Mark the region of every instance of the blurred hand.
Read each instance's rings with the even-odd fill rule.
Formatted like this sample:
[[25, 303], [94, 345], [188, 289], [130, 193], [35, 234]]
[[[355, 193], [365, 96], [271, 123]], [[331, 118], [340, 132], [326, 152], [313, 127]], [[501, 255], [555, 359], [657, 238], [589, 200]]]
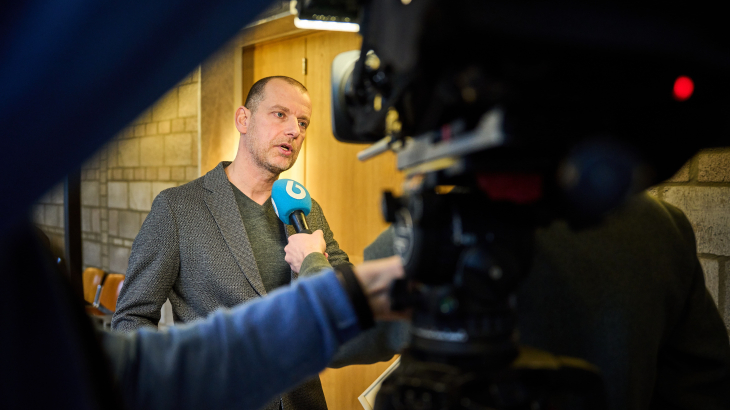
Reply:
[[391, 283], [397, 279], [403, 278], [404, 274], [402, 262], [400, 256], [392, 256], [392, 257], [364, 262], [353, 269], [367, 298], [376, 320], [398, 320], [410, 318], [409, 312], [394, 312], [390, 310], [390, 296], [389, 291]]
[[289, 265], [293, 271], [299, 273], [303, 261], [310, 253], [321, 253], [327, 256], [325, 252], [326, 248], [326, 243], [324, 239], [322, 230], [317, 230], [310, 234], [303, 233], [291, 235], [288, 239], [288, 244], [284, 249], [286, 253], [285, 260]]

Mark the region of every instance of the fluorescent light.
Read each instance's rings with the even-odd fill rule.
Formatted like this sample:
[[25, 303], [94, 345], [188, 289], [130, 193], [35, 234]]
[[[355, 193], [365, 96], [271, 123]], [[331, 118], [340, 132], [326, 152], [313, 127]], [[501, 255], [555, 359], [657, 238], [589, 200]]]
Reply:
[[294, 22], [295, 26], [302, 29], [327, 30], [334, 31], [359, 32], [359, 24], [353, 23], [331, 21], [309, 20], [302, 20], [295, 16]]

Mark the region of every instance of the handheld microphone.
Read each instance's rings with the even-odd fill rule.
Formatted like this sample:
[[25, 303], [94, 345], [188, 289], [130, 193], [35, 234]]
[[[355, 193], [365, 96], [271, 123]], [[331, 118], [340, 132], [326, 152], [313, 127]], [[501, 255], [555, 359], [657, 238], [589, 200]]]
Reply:
[[276, 214], [283, 223], [292, 225], [297, 233], [312, 233], [307, 224], [305, 217], [311, 212], [312, 202], [311, 198], [307, 190], [300, 184], [293, 180], [287, 179], [279, 179], [273, 183], [271, 198], [274, 210]]

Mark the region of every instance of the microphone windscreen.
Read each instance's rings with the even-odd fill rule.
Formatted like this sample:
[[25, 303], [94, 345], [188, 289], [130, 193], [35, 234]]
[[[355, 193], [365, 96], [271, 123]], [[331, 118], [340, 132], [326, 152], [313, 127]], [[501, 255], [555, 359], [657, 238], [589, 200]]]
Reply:
[[280, 220], [286, 224], [290, 224], [289, 217], [293, 211], [299, 210], [303, 212], [305, 216], [310, 213], [312, 205], [312, 201], [309, 193], [301, 184], [293, 180], [287, 179], [279, 179], [273, 183], [271, 198], [273, 207]]

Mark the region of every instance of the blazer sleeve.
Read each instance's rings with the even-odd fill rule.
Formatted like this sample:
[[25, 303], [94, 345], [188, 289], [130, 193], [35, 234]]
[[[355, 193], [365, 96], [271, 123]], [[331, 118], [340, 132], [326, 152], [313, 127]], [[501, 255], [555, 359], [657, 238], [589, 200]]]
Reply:
[[116, 330], [131, 331], [146, 326], [157, 327], [160, 317], [160, 310], [178, 276], [180, 263], [179, 256], [179, 242], [177, 225], [164, 191], [154, 199], [150, 212], [144, 222], [133, 244], [125, 280], [117, 302], [117, 308], [112, 320], [112, 328]]
[[315, 274], [328, 267], [333, 267], [344, 264], [348, 264], [352, 265], [347, 254], [340, 248], [338, 242], [334, 239], [334, 235], [330, 228], [319, 204], [313, 200], [310, 224], [310, 227], [313, 231], [321, 228], [326, 244], [326, 251], [328, 255], [327, 262], [320, 258], [315, 258], [308, 256], [303, 264], [300, 273], [301, 276], [309, 276]]
[[[398, 321], [377, 321], [375, 327], [367, 330], [341, 346], [327, 367], [338, 368], [351, 365], [368, 364], [390, 360], [394, 355], [399, 353], [408, 344], [410, 326], [408, 322]], [[393, 241], [394, 234], [391, 226], [379, 235], [377, 239], [364, 249], [364, 261], [394, 256]]]

